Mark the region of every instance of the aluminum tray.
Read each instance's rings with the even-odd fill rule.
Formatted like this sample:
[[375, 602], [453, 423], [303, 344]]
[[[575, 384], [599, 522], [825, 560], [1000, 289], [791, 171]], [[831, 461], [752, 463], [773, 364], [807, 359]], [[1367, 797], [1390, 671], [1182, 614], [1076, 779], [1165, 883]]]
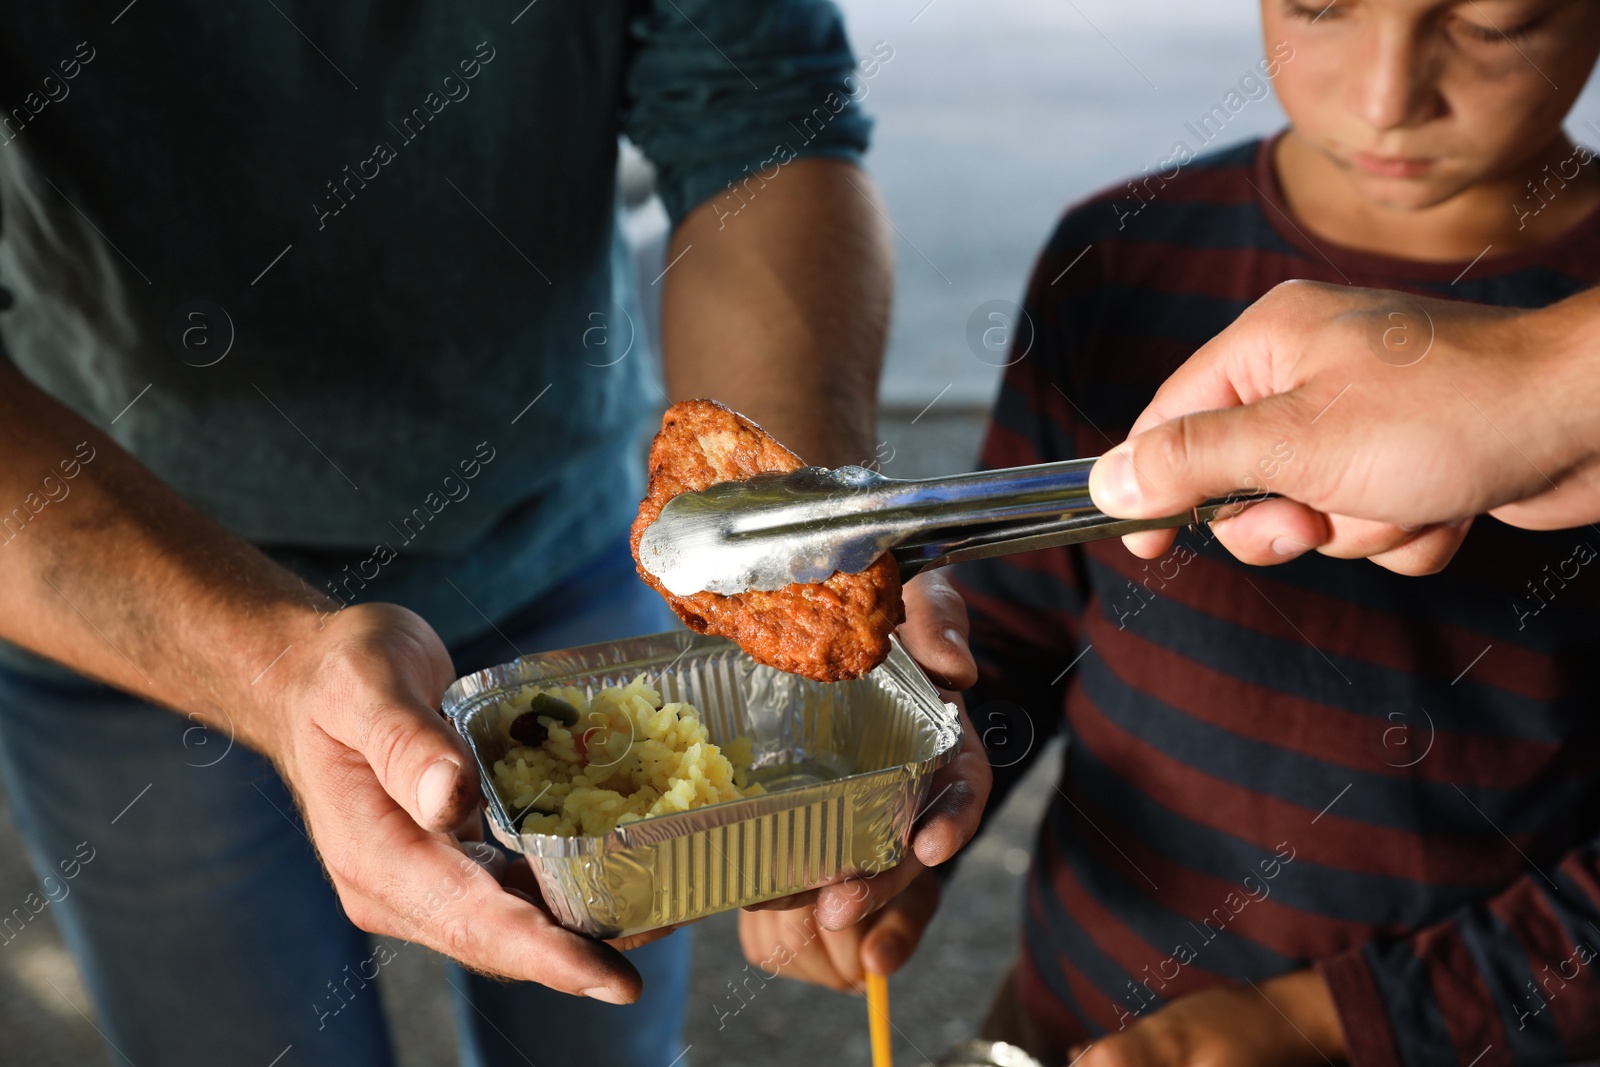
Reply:
[[[645, 931], [805, 890], [852, 874], [881, 872], [901, 861], [931, 773], [952, 760], [961, 740], [959, 718], [897, 643], [885, 663], [861, 679], [829, 685], [758, 665], [728, 640], [679, 631], [534, 655], [458, 679], [444, 694], [443, 710], [468, 743], [478, 767], [491, 830], [506, 847], [526, 855], [553, 915], [565, 926], [603, 939]], [[493, 782], [492, 768], [509, 747], [489, 713], [501, 698], [526, 683], [575, 686], [591, 697], [601, 687], [624, 685], [642, 672], [668, 701], [687, 701], [698, 708], [713, 743], [724, 744], [741, 735], [753, 740], [753, 777], [772, 791], [765, 795], [632, 822], [598, 838], [519, 833]]]

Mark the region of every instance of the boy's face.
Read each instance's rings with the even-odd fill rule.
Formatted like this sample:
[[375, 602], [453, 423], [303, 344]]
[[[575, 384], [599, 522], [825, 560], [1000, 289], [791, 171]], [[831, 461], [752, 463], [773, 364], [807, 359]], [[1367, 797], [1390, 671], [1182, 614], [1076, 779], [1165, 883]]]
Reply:
[[1282, 40], [1295, 49], [1275, 79], [1275, 88], [1298, 136], [1326, 156], [1367, 200], [1392, 209], [1413, 210], [1438, 204], [1481, 182], [1520, 175], [1530, 161], [1557, 141], [1562, 119], [1581, 90], [1600, 51], [1600, 0], [1320, 0], [1262, 0], [1264, 31], [1269, 53]]

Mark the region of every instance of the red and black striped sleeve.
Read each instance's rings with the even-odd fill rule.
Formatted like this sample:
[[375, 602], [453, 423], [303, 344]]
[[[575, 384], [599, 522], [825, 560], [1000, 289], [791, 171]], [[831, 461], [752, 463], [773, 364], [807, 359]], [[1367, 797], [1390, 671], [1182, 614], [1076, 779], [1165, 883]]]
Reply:
[[[1060, 729], [1066, 680], [1081, 647], [1079, 621], [1087, 579], [1080, 558], [1065, 547], [966, 563], [954, 569], [953, 582], [966, 600], [972, 626], [972, 647], [979, 666], [979, 682], [967, 695], [969, 715], [983, 739], [996, 777], [989, 809], [996, 811], [1047, 740]], [[1068, 215], [1051, 238], [1034, 267], [1020, 316], [1012, 324], [1007, 363], [981, 453], [982, 469], [1024, 466], [1076, 457], [1078, 429], [1062, 373], [1074, 351], [1072, 301], [1091, 297], [1096, 286], [1097, 266]]]
[[1594, 973], [1600, 943], [1600, 841], [1569, 851], [1552, 871], [1527, 874], [1490, 899], [1464, 906], [1443, 920], [1401, 938], [1373, 940], [1316, 964], [1333, 996], [1347, 1035], [1351, 1067], [1539, 1067], [1600, 1057], [1600, 977]]

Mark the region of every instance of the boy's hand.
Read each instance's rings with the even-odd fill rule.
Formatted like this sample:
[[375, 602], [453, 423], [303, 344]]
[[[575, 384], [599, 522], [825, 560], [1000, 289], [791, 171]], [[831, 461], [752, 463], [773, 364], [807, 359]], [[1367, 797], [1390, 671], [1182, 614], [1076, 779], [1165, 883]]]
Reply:
[[866, 972], [888, 975], [900, 969], [916, 950], [925, 929], [938, 908], [941, 890], [939, 879], [930, 871], [923, 871], [901, 894], [854, 926], [837, 931], [826, 930], [816, 923], [814, 906], [784, 911], [741, 911], [738, 930], [745, 958], [769, 977], [779, 976], [814, 983], [837, 991], [861, 993]]
[[1343, 1032], [1326, 985], [1314, 970], [1301, 970], [1260, 983], [1258, 987], [1229, 985], [1210, 988], [1180, 998], [1124, 1031], [1069, 1050], [1068, 1063], [1083, 1067], [1304, 1067], [1343, 1062], [1346, 1054]]
[[[802, 908], [813, 909], [820, 924], [832, 931], [846, 930], [897, 898], [930, 868], [950, 860], [976, 833], [992, 784], [992, 771], [981, 741], [963, 707], [959, 714], [963, 732], [961, 746], [954, 760], [932, 776], [923, 806], [912, 829], [911, 840], [903, 859], [895, 866], [875, 874], [852, 876], [822, 887], [749, 906], [751, 911], [792, 911]], [[944, 696], [960, 705], [959, 695], [946, 692]]]
[[[894, 868], [875, 876], [853, 878], [816, 890], [761, 904], [739, 914], [740, 940], [747, 960], [770, 976], [776, 973], [843, 992], [860, 992], [867, 970], [889, 976], [910, 959], [938, 905], [941, 885], [929, 868], [950, 858], [975, 833], [993, 778], [981, 741], [962, 708], [963, 743], [956, 759], [934, 776], [906, 858]], [[967, 645], [968, 621], [963, 601], [940, 572], [919, 575], [904, 587], [907, 619], [897, 632], [906, 649], [940, 687], [946, 698], [961, 704], [958, 694], [947, 691], [969, 687], [976, 681], [976, 668]]]
[[908, 653], [942, 690], [960, 691], [971, 687], [977, 681], [977, 669], [968, 645], [969, 621], [963, 600], [941, 570], [919, 574], [904, 585], [903, 594], [906, 618], [896, 632]]
[[955, 759], [933, 775], [913, 829], [907, 853], [899, 864], [875, 875], [855, 876], [829, 885], [751, 906], [753, 910], [791, 911], [813, 905], [819, 922], [834, 931], [852, 926], [902, 893], [925, 869], [947, 862], [976, 834], [992, 785], [992, 772], [982, 741], [970, 722], [957, 690], [973, 685], [977, 672], [967, 645], [968, 622], [964, 604], [941, 573], [921, 574], [905, 586], [906, 622], [896, 631], [906, 650], [941, 689], [943, 698], [958, 705], [963, 738]]

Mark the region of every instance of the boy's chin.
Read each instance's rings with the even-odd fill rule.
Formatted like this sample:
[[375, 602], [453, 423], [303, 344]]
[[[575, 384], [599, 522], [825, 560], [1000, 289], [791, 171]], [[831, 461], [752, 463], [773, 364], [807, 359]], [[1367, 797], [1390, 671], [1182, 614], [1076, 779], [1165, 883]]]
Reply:
[[1359, 195], [1372, 205], [1389, 211], [1402, 212], [1422, 211], [1440, 205], [1460, 193], [1468, 183], [1443, 179], [1439, 176], [1415, 179], [1377, 178], [1365, 175], [1351, 174], [1352, 182]]

